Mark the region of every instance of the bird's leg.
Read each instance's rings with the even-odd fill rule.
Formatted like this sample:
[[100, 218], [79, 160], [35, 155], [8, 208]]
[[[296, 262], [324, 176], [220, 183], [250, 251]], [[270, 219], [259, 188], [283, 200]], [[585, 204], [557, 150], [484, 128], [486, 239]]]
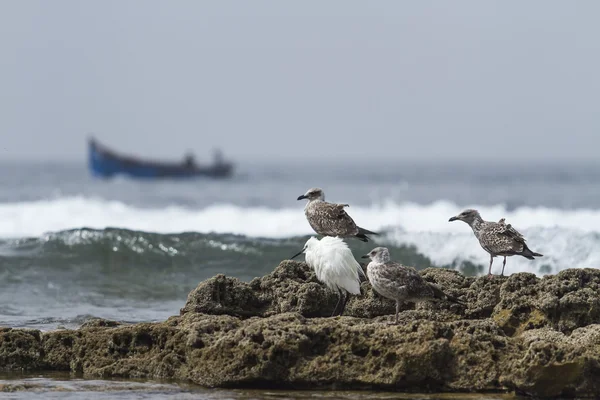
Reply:
[[396, 305], [395, 320], [395, 324], [398, 324], [398, 317], [400, 309], [400, 301], [398, 300], [396, 300]]
[[340, 317], [343, 313], [345, 309], [347, 303], [349, 299], [349, 293], [344, 293], [344, 299], [342, 303], [340, 311], [339, 312]]
[[488, 274], [488, 278], [491, 278], [493, 276], [491, 272], [493, 261], [493, 255], [490, 255], [490, 262]]
[[339, 297], [338, 298], [338, 302], [337, 302], [332, 314], [332, 317], [336, 315], [336, 312], [341, 301], [342, 297], [342, 292], [338, 287], [338, 293]]
[[507, 257], [505, 255], [504, 257], [502, 271], [501, 276], [505, 276], [503, 275], [504, 271]]

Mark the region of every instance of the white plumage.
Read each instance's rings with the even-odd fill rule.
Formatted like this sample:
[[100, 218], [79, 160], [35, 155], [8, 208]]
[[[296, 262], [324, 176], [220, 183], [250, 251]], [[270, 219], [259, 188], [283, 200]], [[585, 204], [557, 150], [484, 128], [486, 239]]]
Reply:
[[[337, 291], [342, 298], [343, 291], [351, 294], [360, 295], [360, 275], [365, 276], [360, 264], [356, 261], [351, 251], [342, 238], [326, 236], [319, 241], [316, 237], [311, 237], [306, 243], [303, 251], [293, 256], [292, 259], [305, 252], [305, 260], [308, 265], [314, 269], [318, 280], [322, 282], [333, 291]], [[345, 300], [342, 307], [341, 313], [348, 299], [344, 296]]]

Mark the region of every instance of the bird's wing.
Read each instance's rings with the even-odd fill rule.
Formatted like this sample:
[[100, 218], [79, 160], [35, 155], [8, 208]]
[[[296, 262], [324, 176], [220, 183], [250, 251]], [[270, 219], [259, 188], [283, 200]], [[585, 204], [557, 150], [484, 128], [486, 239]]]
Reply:
[[344, 289], [351, 294], [360, 294], [360, 284], [359, 273], [364, 274], [360, 265], [355, 259], [351, 251], [347, 245], [341, 238], [333, 237], [325, 237], [320, 242], [318, 253], [320, 262], [320, 271], [317, 275], [318, 279], [325, 283], [331, 287], [330, 283], [336, 286]]
[[498, 222], [497, 224], [501, 232], [502, 231], [507, 232], [509, 235], [522, 238], [523, 237], [521, 233], [516, 230], [511, 224], [506, 224], [505, 222], [505, 218], [501, 218]]
[[504, 231], [502, 233], [514, 239], [523, 243], [525, 243], [525, 239], [523, 235], [514, 228], [511, 224], [507, 224]]
[[499, 222], [498, 223], [498, 228], [499, 234], [505, 235], [515, 240], [520, 241], [524, 244], [525, 240], [522, 234], [515, 229], [511, 224], [506, 224], [505, 222], [505, 218], [501, 218]]
[[349, 207], [349, 204], [333, 203], [325, 203], [330, 205], [335, 208], [336, 212], [340, 218], [349, 217], [345, 210], [344, 209], [345, 207]]
[[422, 297], [433, 296], [433, 290], [421, 276], [415, 268], [401, 265], [401, 264], [393, 262], [389, 262], [385, 264], [386, 268], [381, 271], [382, 278], [383, 277], [390, 280], [399, 285], [404, 286], [404, 292], [407, 297]]
[[525, 242], [524, 237], [509, 224], [493, 222], [486, 222], [481, 232], [479, 237], [481, 245], [488, 251], [495, 254], [500, 254], [518, 252], [522, 252]]
[[432, 283], [433, 282], [428, 282], [429, 286], [432, 288], [434, 297], [437, 298], [442, 299], [446, 299], [450, 301], [458, 304], [465, 305], [464, 303], [457, 298], [448, 294], [444, 291], [440, 285]]
[[324, 202], [319, 202], [310, 208], [310, 218], [317, 226], [312, 228], [320, 234], [331, 236], [350, 236], [358, 233], [358, 229], [352, 218], [348, 215], [344, 209], [346, 205]]

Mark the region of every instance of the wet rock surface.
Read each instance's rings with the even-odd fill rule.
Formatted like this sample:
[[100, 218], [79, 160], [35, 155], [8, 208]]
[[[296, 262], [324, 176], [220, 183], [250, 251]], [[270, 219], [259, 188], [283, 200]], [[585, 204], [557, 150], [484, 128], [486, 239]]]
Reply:
[[92, 377], [156, 378], [187, 381], [210, 387], [266, 387], [468, 392], [473, 391], [510, 391], [540, 397], [600, 396], [600, 271], [595, 269], [570, 269], [542, 279], [527, 273], [514, 274], [509, 277], [466, 277], [453, 270], [429, 268], [420, 272], [426, 280], [439, 284], [450, 294], [461, 299], [465, 306], [444, 302], [403, 305], [399, 325], [391, 325], [395, 304], [373, 292], [368, 282], [362, 282], [362, 296], [351, 296], [343, 316], [330, 317], [339, 297], [318, 282], [307, 264], [285, 260], [270, 274], [247, 283], [221, 275], [206, 280], [191, 292], [179, 315], [160, 323], [121, 324], [104, 320], [91, 320], [77, 330], [43, 331], [0, 328], [0, 367], [7, 370], [38, 370], [69, 371]]

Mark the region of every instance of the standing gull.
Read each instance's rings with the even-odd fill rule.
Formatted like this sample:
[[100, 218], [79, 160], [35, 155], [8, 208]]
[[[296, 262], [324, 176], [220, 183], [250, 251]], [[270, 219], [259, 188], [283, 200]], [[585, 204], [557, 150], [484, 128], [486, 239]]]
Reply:
[[488, 277], [492, 276], [491, 271], [494, 257], [499, 256], [504, 256], [502, 272], [502, 277], [504, 270], [507, 256], [520, 255], [533, 261], [535, 257], [540, 257], [544, 255], [534, 252], [528, 248], [526, 241], [522, 234], [520, 233], [509, 224], [505, 224], [505, 219], [503, 218], [498, 222], [484, 221], [477, 210], [472, 209], [468, 209], [455, 216], [450, 218], [449, 221], [461, 220], [469, 225], [472, 229], [482, 248], [490, 254], [490, 261]]
[[326, 236], [319, 241], [316, 237], [312, 237], [307, 241], [303, 250], [292, 257], [292, 259], [305, 252], [305, 259], [307, 264], [314, 269], [317, 279], [322, 282], [332, 290], [339, 292], [339, 299], [333, 312], [332, 316], [335, 315], [339, 305], [341, 304], [339, 315], [343, 313], [350, 294], [360, 295], [360, 279], [359, 274], [364, 276], [364, 272], [356, 260], [345, 242], [341, 238]]
[[371, 258], [371, 261], [367, 267], [367, 275], [374, 290], [382, 296], [396, 301], [395, 323], [398, 324], [398, 316], [401, 302], [412, 302], [416, 303], [426, 301], [438, 301], [443, 298], [458, 304], [463, 304], [457, 299], [443, 292], [440, 287], [432, 283], [425, 281], [416, 269], [391, 261], [388, 248], [382, 247], [377, 247], [361, 258]]
[[326, 203], [324, 193], [321, 188], [311, 188], [305, 194], [298, 197], [297, 200], [308, 199], [308, 202], [304, 210], [308, 222], [315, 232], [321, 235], [345, 238], [346, 237], [355, 237], [367, 243], [369, 239], [365, 234], [370, 234], [377, 235], [377, 233], [367, 230], [356, 225], [352, 218], [347, 214], [344, 208], [350, 206], [347, 204]]

